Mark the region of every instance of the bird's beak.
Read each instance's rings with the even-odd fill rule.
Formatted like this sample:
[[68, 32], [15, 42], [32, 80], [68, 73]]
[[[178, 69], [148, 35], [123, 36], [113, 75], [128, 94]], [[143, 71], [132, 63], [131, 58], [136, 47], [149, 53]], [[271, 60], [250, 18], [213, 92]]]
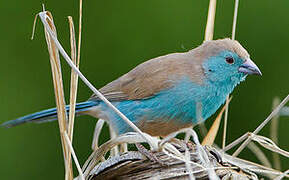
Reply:
[[243, 73], [246, 74], [262, 75], [261, 71], [259, 69], [255, 63], [250, 59], [248, 59], [239, 67], [238, 71]]

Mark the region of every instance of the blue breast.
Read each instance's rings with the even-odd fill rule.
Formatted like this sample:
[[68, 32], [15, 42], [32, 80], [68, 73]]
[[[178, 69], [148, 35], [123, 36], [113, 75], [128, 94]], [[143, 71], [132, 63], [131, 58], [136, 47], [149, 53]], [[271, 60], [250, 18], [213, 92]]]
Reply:
[[[160, 92], [151, 98], [140, 100], [128, 100], [120, 102], [114, 102], [113, 104], [134, 123], [137, 124], [141, 121], [153, 122], [154, 121], [174, 121], [174, 124], [185, 124], [189, 123], [193, 124], [197, 124], [211, 116], [224, 102], [227, 96], [240, 81], [232, 81], [231, 79], [226, 82], [221, 82], [217, 83], [215, 82], [205, 81], [201, 84], [193, 83], [188, 77], [183, 77], [171, 88]], [[102, 103], [102, 110], [105, 111], [116, 130], [121, 134], [132, 130], [120, 117]], [[199, 114], [201, 114], [202, 118], [198, 118]], [[198, 111], [202, 113], [197, 113]]]

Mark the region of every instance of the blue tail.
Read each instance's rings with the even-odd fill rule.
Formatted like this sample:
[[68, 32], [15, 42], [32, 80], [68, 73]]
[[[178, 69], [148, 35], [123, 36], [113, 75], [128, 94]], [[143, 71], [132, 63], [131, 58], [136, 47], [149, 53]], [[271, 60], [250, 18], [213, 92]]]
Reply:
[[[57, 120], [57, 110], [56, 108], [53, 108], [49, 109], [38, 112], [21, 117], [14, 120], [11, 120], [3, 123], [1, 126], [6, 127], [11, 127], [25, 123], [29, 122], [33, 122], [38, 123], [47, 122]], [[92, 101], [88, 101], [84, 102], [78, 103], [76, 105], [76, 114], [80, 115], [79, 114], [79, 113], [87, 110], [94, 106], [95, 106], [99, 103]], [[67, 105], [66, 108], [66, 112], [69, 113], [69, 105]]]

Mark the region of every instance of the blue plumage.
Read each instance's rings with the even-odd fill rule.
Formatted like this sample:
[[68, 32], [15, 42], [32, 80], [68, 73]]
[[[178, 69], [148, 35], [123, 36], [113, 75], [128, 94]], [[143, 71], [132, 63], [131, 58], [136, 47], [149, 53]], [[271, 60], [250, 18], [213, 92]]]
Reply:
[[[228, 39], [209, 41], [204, 43], [199, 47], [184, 53], [175, 53], [153, 59], [141, 64], [126, 74], [106, 85], [99, 90], [109, 100], [126, 116], [143, 131], [154, 136], [164, 136], [177, 130], [197, 124], [209, 118], [224, 103], [226, 98], [241, 81], [244, 81], [248, 74], [256, 74], [261, 75], [260, 71], [250, 58], [246, 50], [236, 41]], [[133, 131], [115, 112], [106, 106], [97, 96], [93, 95], [88, 101], [77, 104], [76, 111], [78, 115], [83, 114], [91, 115], [97, 118], [101, 118], [109, 122], [118, 134]], [[53, 108], [19, 118], [13, 121], [9, 121], [3, 124], [5, 126], [12, 126], [27, 122], [39, 122], [56, 120], [56, 109]]]
[[[138, 124], [143, 118], [147, 122], [159, 120], [168, 123], [173, 120], [178, 126], [189, 124], [198, 124], [205, 120], [213, 114], [225, 101], [228, 94], [232, 92], [235, 86], [244, 78], [243, 76], [236, 76], [240, 81], [228, 82], [230, 80], [218, 83], [206, 80], [202, 85], [193, 82], [187, 77], [183, 77], [177, 81], [177, 82], [172, 88], [162, 91], [150, 98], [142, 100], [129, 100], [113, 103], [116, 107], [130, 119], [133, 123]], [[101, 103], [102, 110], [109, 116], [108, 118], [119, 134], [121, 134], [132, 130], [118, 115], [111, 110], [103, 103]], [[197, 110], [201, 111], [202, 115], [200, 119], [197, 118]], [[199, 103], [201, 109], [196, 108]], [[161, 134], [167, 134], [171, 132], [164, 132]]]
[[[51, 108], [46, 110], [41, 111], [31, 114], [24, 116], [14, 120], [5, 122], [6, 123], [1, 124], [1, 126], [10, 127], [14, 126], [28, 122], [33, 122], [40, 123], [52, 121], [57, 120], [57, 109], [55, 108]], [[80, 113], [89, 109], [97, 105], [99, 103], [97, 102], [91, 101], [87, 101], [85, 102], [77, 103], [76, 106], [76, 113]], [[69, 104], [68, 106], [67, 104], [66, 109], [67, 115], [69, 111]]]

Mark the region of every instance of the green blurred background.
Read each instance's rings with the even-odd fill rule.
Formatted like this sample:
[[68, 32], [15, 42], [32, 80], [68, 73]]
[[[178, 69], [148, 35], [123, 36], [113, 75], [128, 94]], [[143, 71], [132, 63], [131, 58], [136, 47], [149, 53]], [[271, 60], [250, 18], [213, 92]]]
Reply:
[[[83, 8], [83, 35], [81, 59], [81, 70], [98, 89], [123, 74], [145, 60], [172, 52], [186, 51], [201, 44], [203, 40], [209, 0], [142, 0], [137, 1], [133, 0], [98, 0], [96, 1], [84, 1]], [[69, 53], [69, 33], [67, 19], [67, 15], [73, 15], [75, 22], [78, 18], [78, 1], [40, 1], [36, 0], [16, 1], [4, 1], [0, 2], [1, 29], [0, 27], [1, 41], [0, 48], [2, 61], [0, 74], [1, 86], [0, 91], [1, 123], [32, 112], [55, 106], [54, 95], [48, 54], [44, 37], [42, 25], [38, 19], [34, 41], [30, 40], [34, 15], [41, 10], [41, 3], [45, 4], [46, 8], [52, 12], [58, 31], [58, 37]], [[252, 58], [262, 71], [263, 77], [250, 77], [234, 91], [229, 113], [228, 140], [230, 142], [248, 131], [253, 131], [271, 112], [273, 97], [278, 96], [283, 98], [289, 93], [288, 72], [289, 23], [288, 19], [289, 1], [281, 0], [261, 0], [257, 1], [240, 1], [236, 37], [247, 49], [250, 53]], [[64, 167], [58, 127], [57, 122], [43, 124], [30, 124], [8, 129], [0, 129], [0, 164], [1, 179], [64, 179]], [[77, 118], [74, 136], [74, 147], [82, 165], [91, 152], [90, 147], [95, 123], [95, 119], [86, 116]], [[233, 0], [220, 0], [217, 4], [217, 9], [214, 39], [230, 37], [231, 33], [233, 10]], [[280, 139], [279, 146], [285, 150], [289, 150], [288, 135], [289, 118], [283, 117], [280, 121], [279, 135]], [[78, 96], [78, 101], [86, 100], [91, 95], [91, 91], [80, 81]], [[70, 69], [67, 64], [63, 62], [65, 90], [67, 96], [69, 88]], [[245, 150], [240, 156], [244, 158], [258, 162], [249, 150]], [[289, 160], [281, 157], [283, 170], [289, 169]], [[259, 133], [269, 137], [268, 125]], [[216, 142], [221, 145], [221, 132]], [[206, 125], [210, 125], [213, 120], [207, 120]], [[269, 151], [265, 151], [271, 160]]]

